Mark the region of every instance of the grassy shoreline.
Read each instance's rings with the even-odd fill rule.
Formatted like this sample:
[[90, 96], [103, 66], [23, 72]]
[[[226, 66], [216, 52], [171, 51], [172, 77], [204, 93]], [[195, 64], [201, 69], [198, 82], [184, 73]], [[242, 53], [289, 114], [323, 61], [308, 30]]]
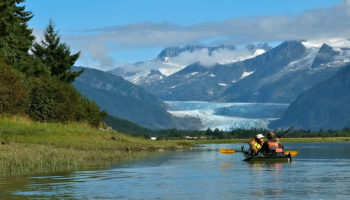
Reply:
[[22, 117], [0, 118], [0, 158], [0, 175], [40, 173], [46, 173], [70, 171], [93, 166], [107, 166], [113, 163], [137, 159], [145, 156], [149, 152], [154, 152], [172, 150], [181, 150], [193, 146], [193, 144], [185, 141], [152, 141], [141, 138], [131, 137], [127, 135], [110, 130], [104, 130], [93, 128], [87, 125], [75, 123], [67, 124], [34, 122], [28, 119]]

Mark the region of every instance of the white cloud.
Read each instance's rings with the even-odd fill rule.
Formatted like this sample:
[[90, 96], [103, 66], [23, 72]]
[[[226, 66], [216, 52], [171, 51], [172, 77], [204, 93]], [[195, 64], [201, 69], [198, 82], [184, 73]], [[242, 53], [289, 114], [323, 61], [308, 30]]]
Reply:
[[[210, 67], [218, 63], [221, 64], [226, 64], [235, 62], [249, 58], [250, 58], [257, 55], [250, 51], [246, 48], [236, 49], [235, 50], [222, 48], [217, 50], [216, 50], [209, 54], [208, 49], [202, 49], [197, 51], [191, 52], [187, 51], [179, 54], [179, 56], [170, 58], [167, 60], [172, 63], [176, 63], [185, 66], [198, 62], [202, 65], [206, 67]], [[260, 51], [260, 54], [264, 52]]]
[[[66, 38], [73, 45], [78, 44], [83, 54], [89, 53], [94, 61], [95, 61], [101, 66], [107, 66], [116, 65], [109, 53], [115, 51], [126, 49], [141, 48], [148, 48], [174, 46], [179, 46], [204, 40], [214, 38], [227, 38], [227, 42], [235, 44], [242, 44], [260, 41], [264, 42], [299, 39], [312, 40], [326, 38], [346, 38], [350, 36], [350, 0], [344, 0], [330, 8], [315, 9], [296, 16], [283, 15], [266, 17], [236, 18], [220, 22], [214, 22], [202, 23], [189, 26], [184, 26], [168, 23], [154, 23], [146, 22], [121, 26], [110, 27], [92, 30], [84, 30], [84, 34]], [[214, 56], [210, 57], [206, 56], [206, 52], [199, 51], [193, 54], [182, 55], [183, 62], [190, 62], [197, 59], [208, 65], [212, 65]], [[232, 52], [218, 52], [218, 57]]]
[[193, 52], [187, 51], [181, 53], [175, 57], [168, 57], [165, 62], [158, 59], [151, 60], [139, 63], [133, 64], [126, 63], [119, 66], [125, 70], [123, 71], [134, 72], [144, 70], [149, 70], [154, 69], [158, 70], [165, 75], [170, 75], [178, 71], [191, 64], [199, 62], [203, 66], [207, 67], [211, 67], [218, 63], [221, 64], [226, 64], [235, 62], [253, 57], [263, 53], [265, 51], [261, 49], [257, 49], [253, 52], [246, 48], [242, 48], [230, 49], [220, 48], [209, 53], [208, 48], [204, 48]]
[[40, 29], [34, 28], [32, 30], [32, 34], [35, 38], [34, 42], [36, 43], [40, 43], [44, 37], [44, 31]]

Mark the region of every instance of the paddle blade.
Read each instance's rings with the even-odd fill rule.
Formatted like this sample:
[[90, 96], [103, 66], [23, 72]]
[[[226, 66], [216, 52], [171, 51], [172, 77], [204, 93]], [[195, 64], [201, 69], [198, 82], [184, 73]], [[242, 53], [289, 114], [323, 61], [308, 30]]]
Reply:
[[229, 149], [220, 149], [220, 152], [224, 154], [231, 154], [235, 153], [235, 150]]
[[293, 155], [293, 157], [297, 155], [299, 153], [296, 151], [286, 151], [285, 153], [286, 155], [291, 154], [292, 157]]

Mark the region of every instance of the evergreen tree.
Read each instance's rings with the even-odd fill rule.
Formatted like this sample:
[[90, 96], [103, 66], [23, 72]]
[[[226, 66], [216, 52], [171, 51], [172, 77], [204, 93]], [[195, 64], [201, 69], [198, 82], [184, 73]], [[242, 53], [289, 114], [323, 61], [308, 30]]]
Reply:
[[44, 38], [41, 42], [41, 44], [37, 43], [34, 44], [32, 51], [35, 57], [41, 60], [44, 65], [48, 68], [52, 76], [59, 78], [62, 82], [72, 83], [75, 79], [77, 77], [84, 71], [82, 70], [78, 72], [72, 71], [70, 70], [74, 64], [79, 57], [80, 52], [71, 55], [70, 49], [65, 43], [61, 43], [57, 31], [55, 31], [53, 22], [50, 19], [49, 25], [45, 28]]
[[32, 13], [25, 10], [25, 6], [18, 6], [26, 0], [1, 0], [0, 3], [0, 55], [7, 65], [25, 73], [26, 74], [42, 74], [46, 71], [34, 60], [32, 56], [28, 53], [33, 44], [34, 36], [32, 36], [32, 30], [28, 28], [27, 22], [33, 17]]

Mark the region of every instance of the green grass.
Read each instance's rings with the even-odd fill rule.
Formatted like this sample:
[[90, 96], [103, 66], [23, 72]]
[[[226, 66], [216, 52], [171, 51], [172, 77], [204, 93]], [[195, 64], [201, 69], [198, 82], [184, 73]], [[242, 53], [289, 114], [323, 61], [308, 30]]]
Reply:
[[84, 124], [72, 123], [68, 124], [35, 122], [22, 117], [0, 118], [0, 142], [3, 143], [0, 147], [0, 174], [18, 174], [38, 172], [52, 172], [76, 170], [83, 167], [96, 166], [106, 166], [114, 162], [118, 162], [141, 158], [149, 152], [180, 149], [191, 146], [191, 144], [186, 142], [166, 141], [152, 141], [141, 138], [130, 137], [130, 136], [110, 130], [110, 131], [93, 128]]

